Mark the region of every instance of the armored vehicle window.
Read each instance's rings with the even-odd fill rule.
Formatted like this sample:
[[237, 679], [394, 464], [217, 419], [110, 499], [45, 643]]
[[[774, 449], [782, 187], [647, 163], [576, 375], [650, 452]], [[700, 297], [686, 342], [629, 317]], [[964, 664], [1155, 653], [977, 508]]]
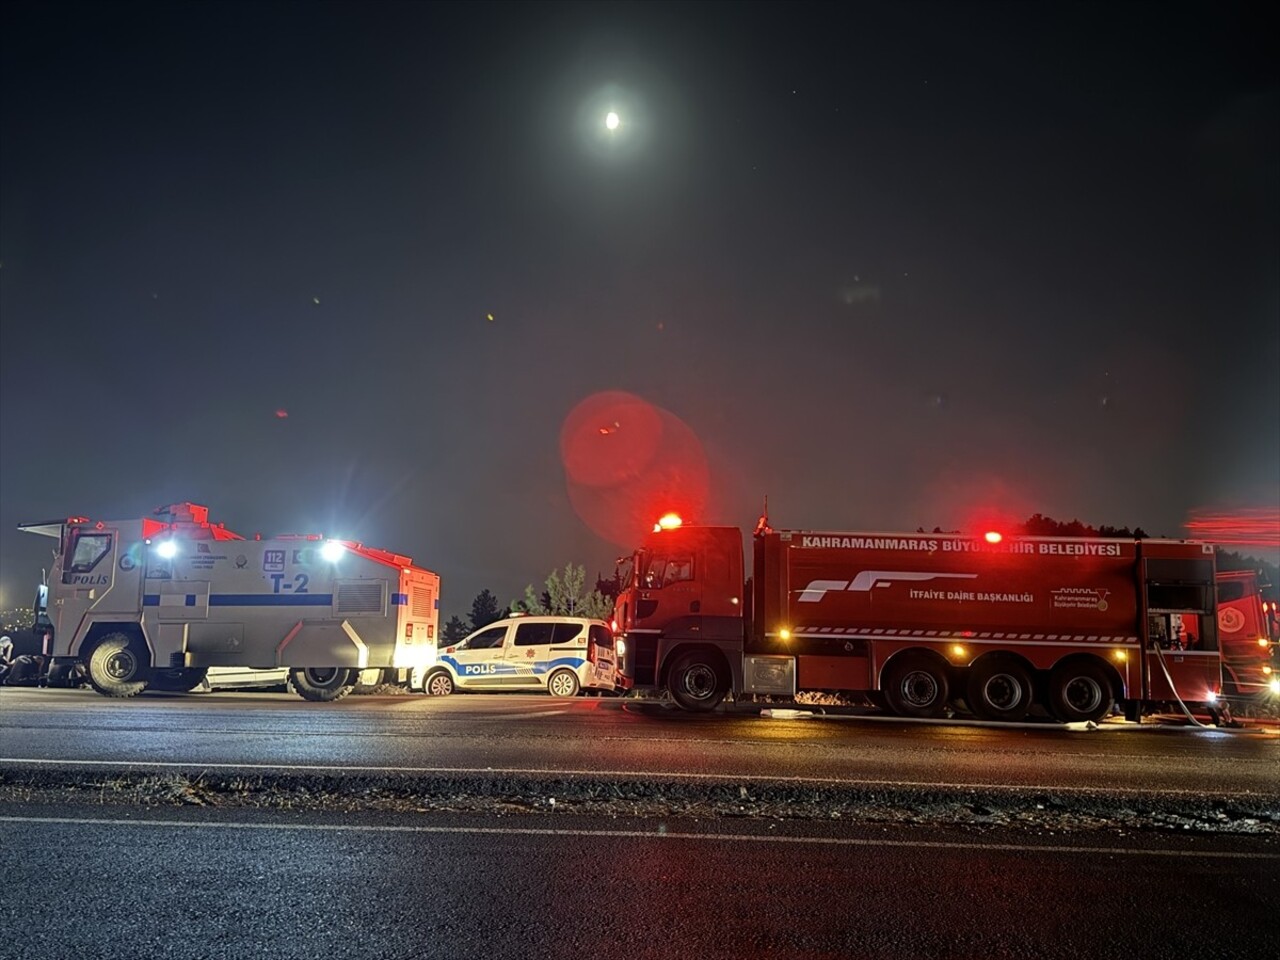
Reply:
[[554, 623], [522, 623], [517, 626], [514, 644], [518, 646], [549, 645], [552, 641]]
[[75, 538], [71, 562], [64, 572], [66, 574], [85, 573], [91, 571], [104, 556], [109, 552], [111, 545], [111, 534], [98, 534], [82, 533]]

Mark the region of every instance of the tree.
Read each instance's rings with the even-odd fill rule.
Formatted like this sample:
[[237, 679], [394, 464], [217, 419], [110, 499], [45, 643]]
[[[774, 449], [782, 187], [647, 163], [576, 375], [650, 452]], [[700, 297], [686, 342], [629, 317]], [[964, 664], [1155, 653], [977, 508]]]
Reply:
[[499, 607], [495, 596], [486, 588], [474, 598], [471, 609], [471, 629], [476, 630], [508, 615], [509, 610]]
[[443, 646], [455, 645], [465, 639], [469, 632], [468, 625], [455, 615], [449, 618], [442, 631], [440, 641]]
[[513, 602], [512, 606], [530, 614], [543, 615], [576, 616], [607, 619], [612, 611], [612, 602], [597, 588], [584, 596], [585, 566], [567, 564], [562, 574], [553, 570], [545, 582], [545, 589], [540, 595], [534, 591], [532, 585], [527, 586], [523, 600]]

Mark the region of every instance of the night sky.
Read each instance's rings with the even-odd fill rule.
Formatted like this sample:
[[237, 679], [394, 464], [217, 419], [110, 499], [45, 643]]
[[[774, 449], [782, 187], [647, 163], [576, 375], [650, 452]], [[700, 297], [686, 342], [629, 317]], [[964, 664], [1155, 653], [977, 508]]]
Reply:
[[[704, 478], [696, 519], [752, 527], [767, 493], [774, 527], [885, 530], [967, 526], [1037, 513], [1182, 537], [1197, 518], [1252, 521], [1257, 554], [1276, 558], [1280, 505], [1280, 59], [1262, 4], [439, 5], [380, 4], [8, 4], [3, 9], [0, 159], [0, 606], [28, 602], [50, 542], [13, 530], [18, 523], [77, 514], [120, 519], [192, 499], [239, 533], [322, 532], [406, 553], [443, 576], [444, 614], [465, 614], [482, 587], [506, 602], [569, 561], [611, 574], [621, 500]], [[587, 399], [608, 390], [631, 394], [618, 418]]]

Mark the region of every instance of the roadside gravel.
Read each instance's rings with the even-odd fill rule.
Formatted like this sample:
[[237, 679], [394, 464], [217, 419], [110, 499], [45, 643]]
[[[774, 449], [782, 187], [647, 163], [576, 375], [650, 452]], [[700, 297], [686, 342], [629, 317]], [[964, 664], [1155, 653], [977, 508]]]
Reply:
[[139, 768], [128, 770], [0, 769], [0, 804], [30, 806], [85, 804], [155, 808], [180, 806], [291, 811], [431, 813], [436, 812], [483, 812], [492, 814], [557, 813], [606, 817], [676, 817], [785, 820], [958, 827], [977, 831], [1002, 827], [1045, 833], [1166, 831], [1250, 835], [1280, 843], [1280, 785], [1274, 795], [1216, 797], [1191, 793], [1108, 793], [1104, 791], [1047, 792], [1016, 789], [937, 789], [926, 787], [811, 786], [792, 782], [675, 781], [607, 776], [515, 776], [503, 773], [366, 775], [216, 770], [187, 775]]

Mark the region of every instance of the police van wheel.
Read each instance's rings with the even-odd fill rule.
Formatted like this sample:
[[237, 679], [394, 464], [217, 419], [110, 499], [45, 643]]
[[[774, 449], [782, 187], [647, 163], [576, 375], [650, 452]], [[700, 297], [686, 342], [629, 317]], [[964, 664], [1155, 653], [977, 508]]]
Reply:
[[148, 653], [140, 640], [122, 633], [114, 633], [106, 636], [96, 645], [88, 661], [87, 670], [89, 681], [97, 692], [110, 697], [125, 698], [135, 696], [147, 688], [151, 673]]
[[892, 663], [886, 676], [883, 691], [892, 711], [900, 716], [922, 718], [935, 718], [941, 716], [947, 704], [949, 692], [949, 683], [946, 669], [940, 662], [920, 657], [900, 657]]
[[454, 692], [454, 682], [447, 670], [437, 670], [427, 675], [423, 684], [423, 692], [430, 696], [448, 696]]
[[1063, 722], [1097, 721], [1108, 715], [1114, 706], [1114, 693], [1107, 669], [1101, 664], [1088, 660], [1080, 660], [1058, 666], [1051, 675], [1049, 685], [1049, 708], [1054, 717]]
[[561, 669], [552, 674], [548, 679], [547, 689], [553, 697], [562, 698], [571, 698], [576, 697], [580, 689], [580, 684], [575, 674], [571, 670]]
[[1025, 718], [1031, 704], [1032, 694], [1031, 678], [1027, 670], [1019, 663], [1010, 659], [989, 658], [974, 665], [970, 671], [965, 698], [967, 705], [978, 718], [992, 721], [1017, 722]]
[[341, 698], [352, 692], [357, 671], [347, 668], [325, 667], [327, 668], [294, 668], [290, 670], [289, 676], [295, 690], [304, 699], [315, 702], [330, 702]]
[[173, 692], [184, 693], [192, 691], [204, 681], [207, 675], [207, 668], [171, 668], [152, 670], [148, 689], [166, 692]]

